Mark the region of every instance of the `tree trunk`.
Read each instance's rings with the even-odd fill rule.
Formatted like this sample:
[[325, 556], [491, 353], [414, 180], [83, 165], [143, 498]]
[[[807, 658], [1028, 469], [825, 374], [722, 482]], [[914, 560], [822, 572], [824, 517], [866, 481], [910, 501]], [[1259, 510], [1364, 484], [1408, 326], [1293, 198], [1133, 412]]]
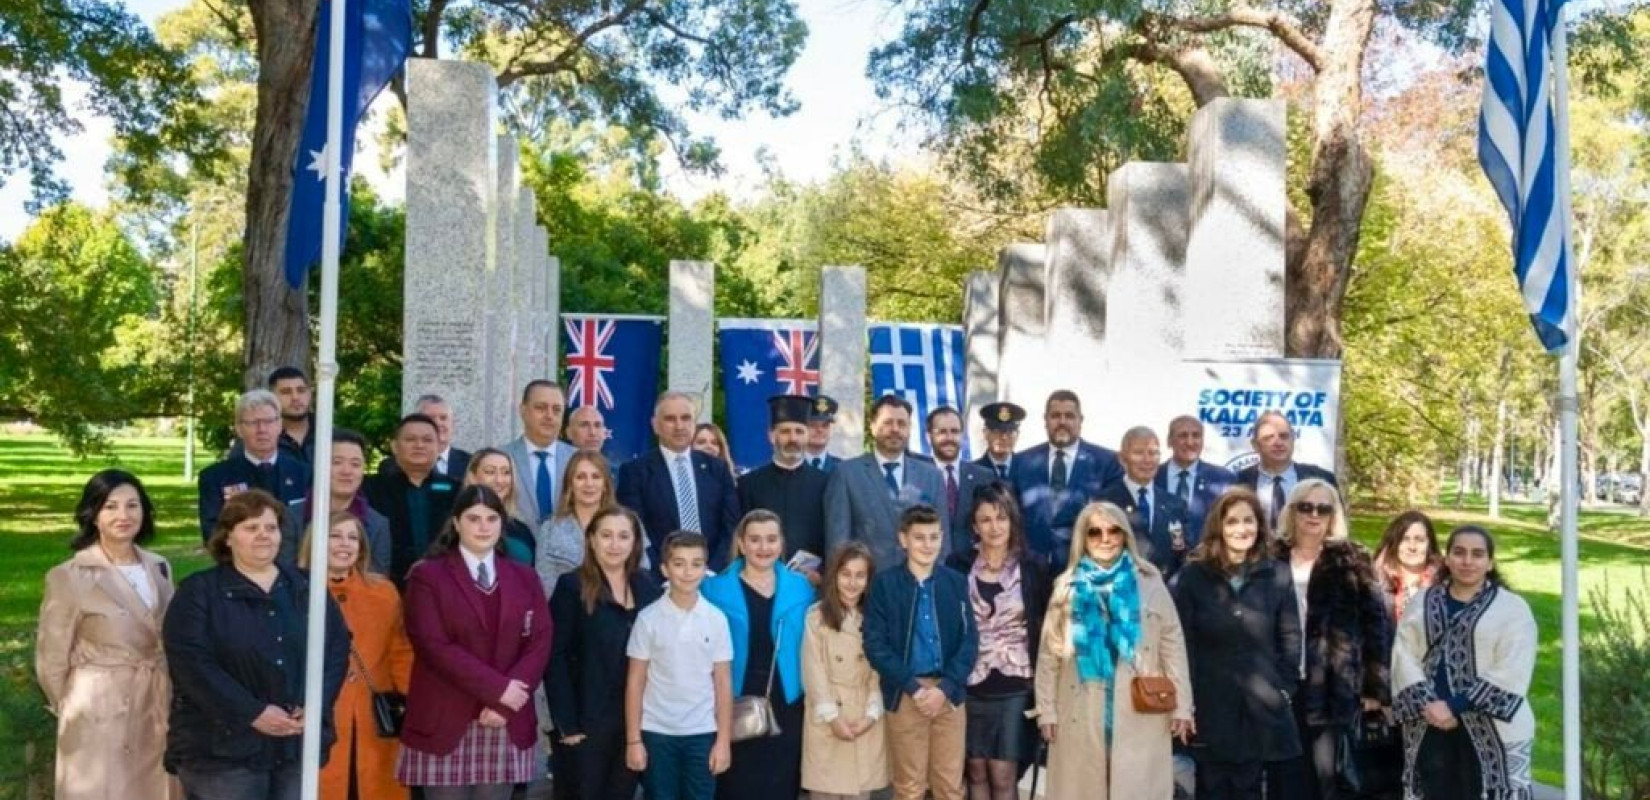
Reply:
[[1493, 518], [1499, 518], [1503, 479], [1504, 440], [1506, 435], [1507, 401], [1504, 394], [1497, 402], [1496, 423], [1491, 458], [1491, 464], [1488, 488], [1489, 494], [1488, 514]]
[[1321, 45], [1322, 67], [1313, 85], [1313, 150], [1307, 193], [1313, 209], [1304, 248], [1291, 247], [1286, 276], [1286, 353], [1293, 357], [1338, 357], [1341, 353], [1341, 309], [1374, 174], [1371, 160], [1359, 138], [1358, 122], [1362, 109], [1362, 67], [1377, 12], [1375, 0], [1335, 0], [1330, 8]]
[[308, 97], [319, 0], [250, 0], [249, 5], [256, 34], [259, 70], [255, 124], [248, 179], [242, 280], [245, 321], [243, 352], [243, 383], [249, 388], [263, 385], [268, 372], [279, 366], [309, 367], [309, 337], [307, 291], [290, 289], [284, 278], [284, 248], [296, 151], [301, 139]]
[[1644, 426], [1641, 426], [1641, 444], [1639, 461], [1640, 493], [1638, 507], [1640, 517], [1650, 517], [1650, 435], [1646, 435]]
[[1562, 493], [1573, 488], [1564, 486], [1565, 481], [1562, 465], [1562, 423], [1555, 417], [1552, 427], [1552, 442], [1549, 450], [1548, 479], [1546, 483], [1546, 502], [1549, 529], [1555, 533], [1560, 531], [1561, 523], [1561, 501]]

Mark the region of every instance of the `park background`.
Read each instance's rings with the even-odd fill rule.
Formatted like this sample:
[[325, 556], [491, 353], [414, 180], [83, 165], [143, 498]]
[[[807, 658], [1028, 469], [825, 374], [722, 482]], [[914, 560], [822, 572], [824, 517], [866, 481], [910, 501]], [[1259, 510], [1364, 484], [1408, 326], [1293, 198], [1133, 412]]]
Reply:
[[[823, 265], [863, 264], [872, 318], [956, 323], [963, 280], [1009, 242], [1039, 238], [1050, 208], [1104, 205], [1110, 171], [1129, 160], [1178, 160], [1186, 121], [1211, 91], [1288, 101], [1291, 280], [1311, 235], [1352, 224], [1348, 251], [1317, 264], [1330, 287], [1310, 297], [1291, 284], [1290, 356], [1342, 358], [1343, 477], [1364, 542], [1399, 508], [1425, 506], [1447, 521], [1485, 521], [1502, 534], [1510, 579], [1535, 605], [1544, 640], [1533, 694], [1540, 722], [1536, 777], [1558, 783], [1558, 539], [1552, 534], [1556, 371], [1531, 334], [1511, 274], [1506, 218], [1474, 161], [1485, 9], [1467, 0], [1208, 3], [1202, 30], [1164, 15], [1184, 4], [921, 0], [688, 0], [659, 4], [417, 2], [416, 54], [491, 62], [501, 75], [504, 124], [521, 144], [519, 162], [561, 265], [564, 313], [665, 313], [670, 259], [715, 261], [717, 317], [814, 317]], [[268, 222], [249, 198], [289, 165], [254, 158], [260, 132], [281, 126], [259, 107], [262, 64], [283, 57], [260, 46], [258, 15], [289, 4], [272, 0], [49, 0], [0, 8], [0, 200], [0, 419], [14, 421], [0, 439], [0, 797], [38, 791], [50, 768], [51, 726], [31, 677], [33, 624], [44, 570], [65, 557], [72, 505], [86, 476], [109, 463], [141, 474], [159, 498], [160, 548], [185, 575], [201, 564], [180, 435], [186, 416], [199, 420], [198, 469], [227, 444], [231, 404], [271, 341], [247, 336], [252, 275], [269, 269]], [[1638, 2], [1574, 2], [1572, 42], [1575, 256], [1580, 269], [1582, 556], [1586, 742], [1595, 797], [1650, 798], [1650, 697], [1640, 676], [1650, 657], [1643, 586], [1650, 538], [1650, 324], [1650, 11]], [[381, 97], [359, 137], [341, 276], [338, 422], [382, 443], [400, 410], [403, 212], [399, 179], [405, 121], [399, 85]], [[1330, 219], [1327, 199], [1363, 192], [1360, 213]], [[1338, 38], [1349, 12], [1371, 13], [1367, 37]]]

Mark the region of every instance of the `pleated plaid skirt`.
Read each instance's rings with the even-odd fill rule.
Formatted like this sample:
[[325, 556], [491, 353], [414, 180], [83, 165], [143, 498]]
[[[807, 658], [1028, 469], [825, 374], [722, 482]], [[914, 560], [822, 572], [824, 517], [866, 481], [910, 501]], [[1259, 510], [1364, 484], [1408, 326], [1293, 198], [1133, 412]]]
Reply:
[[460, 743], [450, 754], [436, 755], [403, 746], [396, 770], [397, 781], [408, 786], [465, 786], [526, 783], [536, 779], [544, 759], [538, 752], [537, 744], [528, 748], [518, 748], [511, 742], [506, 728], [489, 728], [472, 721]]

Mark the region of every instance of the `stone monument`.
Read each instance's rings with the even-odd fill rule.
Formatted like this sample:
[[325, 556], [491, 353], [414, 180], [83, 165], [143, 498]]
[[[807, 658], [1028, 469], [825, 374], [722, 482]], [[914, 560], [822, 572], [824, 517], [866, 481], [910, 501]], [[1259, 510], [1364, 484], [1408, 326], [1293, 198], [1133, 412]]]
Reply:
[[983, 424], [979, 415], [979, 408], [996, 401], [999, 347], [999, 274], [995, 271], [978, 270], [969, 273], [964, 304], [965, 398], [965, 429], [968, 433], [970, 452], [977, 457], [985, 451]]
[[1017, 243], [1008, 245], [999, 254], [999, 333], [1000, 341], [997, 377], [997, 399], [1016, 403], [1026, 408], [1031, 424], [1022, 426], [1018, 445], [1023, 448], [1045, 441], [1042, 425], [1037, 424], [1048, 391], [1058, 387], [1050, 386], [1054, 364], [1045, 360], [1046, 317], [1046, 248], [1043, 244]]
[[698, 398], [698, 419], [703, 423], [711, 420], [713, 395], [714, 291], [714, 264], [708, 262], [672, 260], [670, 264], [670, 292], [667, 351], [668, 355], [667, 390], [688, 393]]
[[819, 297], [820, 393], [838, 400], [839, 408], [828, 450], [845, 458], [859, 455], [864, 452], [866, 398], [868, 383], [867, 357], [868, 353], [867, 278], [862, 266], [827, 266], [822, 271]]

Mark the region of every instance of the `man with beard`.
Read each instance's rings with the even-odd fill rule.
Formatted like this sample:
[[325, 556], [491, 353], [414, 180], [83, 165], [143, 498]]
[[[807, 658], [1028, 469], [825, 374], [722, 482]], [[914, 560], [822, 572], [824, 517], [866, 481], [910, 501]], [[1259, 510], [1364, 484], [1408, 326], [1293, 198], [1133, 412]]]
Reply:
[[[770, 510], [779, 516], [784, 540], [784, 556], [787, 560], [798, 551], [807, 551], [823, 560], [825, 556], [824, 498], [828, 477], [824, 472], [804, 463], [803, 454], [808, 435], [807, 422], [813, 398], [796, 395], [781, 395], [769, 398], [770, 421], [769, 438], [773, 452], [772, 462], [749, 472], [740, 478], [737, 488], [741, 509], [747, 513], [758, 508]], [[817, 585], [817, 571], [809, 570], [804, 573]]]
[[[879, 568], [900, 563], [905, 557], [898, 539], [900, 514], [916, 504], [943, 509], [945, 500], [944, 480], [933, 464], [906, 456], [911, 420], [911, 405], [898, 395], [888, 394], [877, 399], [870, 412], [873, 452], [840, 462], [830, 474], [826, 490], [825, 513], [827, 547], [831, 548], [851, 538], [866, 542]], [[942, 516], [943, 547], [938, 557], [942, 559], [950, 553], [949, 518]]]
[[313, 462], [314, 442], [314, 422], [312, 410], [312, 389], [304, 371], [298, 367], [286, 366], [272, 370], [267, 380], [267, 387], [276, 397], [280, 407], [281, 427], [278, 444], [282, 454], [309, 464]]
[[1051, 393], [1046, 401], [1044, 419], [1048, 442], [1015, 455], [1009, 478], [1018, 497], [1024, 518], [1028, 548], [1043, 557], [1055, 572], [1065, 567], [1076, 517], [1087, 503], [1099, 496], [1103, 487], [1123, 477], [1115, 452], [1080, 439], [1083, 418], [1080, 400], [1074, 392], [1062, 389]]
[[976, 488], [990, 483], [997, 479], [991, 469], [961, 460], [963, 430], [961, 414], [955, 409], [947, 406], [939, 406], [927, 415], [925, 427], [933, 457], [933, 463], [942, 475], [944, 486], [943, 502], [936, 508], [949, 519], [952, 552], [966, 552], [972, 545], [972, 517], [974, 492]]

